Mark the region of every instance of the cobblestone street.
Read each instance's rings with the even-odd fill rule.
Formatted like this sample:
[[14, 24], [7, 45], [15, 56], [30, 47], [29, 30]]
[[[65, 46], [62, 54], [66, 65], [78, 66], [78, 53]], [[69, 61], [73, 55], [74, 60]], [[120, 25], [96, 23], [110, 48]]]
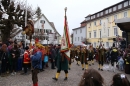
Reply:
[[[77, 66], [75, 61], [73, 64], [72, 62], [71, 70], [69, 70], [69, 76], [67, 81], [64, 81], [64, 75], [65, 77], [64, 71], [62, 71], [59, 77], [58, 81], [55, 81], [51, 78], [54, 77], [55, 77], [56, 69], [53, 70], [49, 68], [45, 69], [45, 71], [41, 72], [38, 74], [39, 82], [38, 81], [39, 85], [40, 86], [78, 86], [79, 81], [80, 83], [81, 77], [84, 71], [82, 70], [81, 66]], [[6, 77], [0, 77], [0, 86], [32, 86], [31, 74], [27, 75], [20, 75], [20, 73], [18, 73], [14, 76], [12, 76], [10, 75]], [[100, 73], [103, 77], [104, 78], [105, 86], [109, 86], [111, 82], [112, 78], [112, 77], [115, 73], [111, 71], [107, 71], [108, 67], [107, 65], [104, 65], [104, 71], [99, 71]], [[93, 68], [97, 70], [98, 69], [97, 66], [98, 68], [97, 64], [98, 65], [96, 61], [95, 64], [96, 65], [89, 66], [89, 68]], [[129, 80], [130, 80], [130, 75], [126, 75]], [[116, 73], [120, 73], [120, 71], [116, 70]]]

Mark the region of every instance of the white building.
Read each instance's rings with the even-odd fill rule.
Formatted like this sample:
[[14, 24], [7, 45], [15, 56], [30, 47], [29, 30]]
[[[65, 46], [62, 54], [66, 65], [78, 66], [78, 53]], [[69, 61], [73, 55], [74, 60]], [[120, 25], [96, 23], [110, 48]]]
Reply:
[[[34, 44], [35, 44], [35, 38], [38, 38], [40, 43], [43, 44], [59, 44], [59, 41], [60, 35], [56, 29], [54, 23], [49, 21], [45, 16], [46, 15], [42, 14], [41, 17], [34, 22], [34, 33], [33, 38], [31, 43]], [[16, 36], [17, 40], [19, 39], [23, 40], [21, 39], [24, 39], [24, 36], [20, 33]], [[26, 38], [26, 43], [28, 44], [31, 42], [27, 39]]]
[[72, 41], [74, 42], [71, 42], [75, 45], [77, 45], [81, 44], [84, 39], [86, 39], [87, 33], [86, 35], [87, 31], [86, 26], [86, 21], [82, 21], [84, 22], [81, 22], [81, 26], [77, 28], [74, 28], [73, 31], [73, 36], [72, 39], [73, 37]]

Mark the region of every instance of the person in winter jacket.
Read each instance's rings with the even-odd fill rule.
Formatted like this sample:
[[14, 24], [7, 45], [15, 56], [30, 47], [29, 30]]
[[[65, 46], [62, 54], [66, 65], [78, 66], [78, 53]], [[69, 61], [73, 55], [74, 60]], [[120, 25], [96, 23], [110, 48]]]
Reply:
[[32, 66], [32, 76], [33, 86], [38, 86], [38, 76], [37, 75], [40, 69], [41, 71], [42, 67], [42, 53], [40, 49], [42, 46], [41, 44], [37, 44], [35, 45], [36, 53], [32, 54], [33, 52], [34, 51], [30, 51], [30, 55]]
[[30, 55], [29, 51], [29, 47], [27, 45], [25, 48], [23, 63], [24, 65], [24, 73], [22, 73], [26, 75], [27, 73], [27, 69], [29, 65], [30, 61], [30, 57], [29, 53]]

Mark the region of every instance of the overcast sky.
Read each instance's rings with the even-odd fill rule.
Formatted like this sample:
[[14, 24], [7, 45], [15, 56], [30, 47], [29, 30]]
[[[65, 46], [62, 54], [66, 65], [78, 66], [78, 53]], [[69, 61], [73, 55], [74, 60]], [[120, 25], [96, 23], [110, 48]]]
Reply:
[[117, 3], [121, 1], [124, 1], [122, 0], [27, 0], [27, 3], [30, 5], [32, 5], [33, 9], [36, 9], [38, 5], [41, 8], [42, 12], [47, 18], [50, 22], [54, 22], [56, 28], [58, 32], [62, 35], [63, 35], [64, 19], [64, 8], [67, 7], [67, 15], [68, 23], [70, 34], [72, 33], [72, 29], [79, 27], [81, 22], [84, 20], [87, 15], [92, 14], [104, 9], [105, 8]]

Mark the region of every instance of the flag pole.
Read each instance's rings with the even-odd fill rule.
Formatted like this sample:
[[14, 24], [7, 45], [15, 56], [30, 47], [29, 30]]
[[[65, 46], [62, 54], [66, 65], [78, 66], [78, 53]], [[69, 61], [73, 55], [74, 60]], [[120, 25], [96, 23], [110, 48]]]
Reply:
[[[27, 0], [26, 0], [26, 4], [25, 11], [25, 28], [27, 25]], [[26, 33], [25, 35], [25, 41], [24, 39], [25, 43], [24, 41], [25, 44], [24, 44], [26, 48]]]
[[66, 18], [67, 7], [65, 7], [65, 16]]

